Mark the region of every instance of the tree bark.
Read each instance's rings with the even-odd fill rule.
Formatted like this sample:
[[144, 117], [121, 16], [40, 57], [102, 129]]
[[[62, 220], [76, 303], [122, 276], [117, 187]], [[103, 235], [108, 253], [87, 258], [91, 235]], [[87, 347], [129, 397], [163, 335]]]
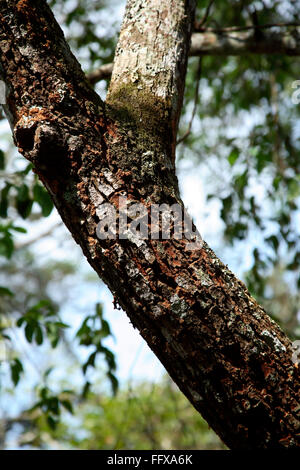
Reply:
[[189, 239], [98, 239], [96, 232], [104, 203], [110, 203], [118, 209], [121, 195], [150, 209], [151, 204], [181, 204], [174, 164], [174, 152], [178, 119], [181, 106], [189, 41], [195, 4], [181, 0], [129, 0], [127, 6], [116, 56], [114, 71], [106, 105], [89, 86], [79, 65], [65, 42], [62, 33], [45, 1], [0, 0], [0, 52], [1, 74], [8, 88], [6, 112], [12, 126], [15, 143], [19, 150], [34, 166], [34, 170], [48, 189], [61, 216], [93, 268], [106, 283], [120, 305], [182, 391], [227, 445], [234, 449], [273, 448], [295, 448], [300, 446], [299, 421], [299, 368], [293, 362], [290, 341], [251, 296], [246, 288], [216, 256], [205, 242], [196, 250], [189, 251]]
[[[289, 56], [300, 56], [300, 28], [294, 28], [284, 31], [262, 31], [258, 36], [255, 30], [246, 31], [202, 32], [194, 33], [191, 38], [191, 45], [189, 53], [190, 56], [239, 56], [253, 54], [264, 54], [268, 55], [277, 54], [283, 54]], [[103, 79], [107, 79], [111, 76], [113, 68], [113, 63], [103, 65], [89, 74], [88, 77], [90, 83], [94, 84]]]
[[268, 54], [282, 54], [290, 56], [300, 56], [300, 27], [283, 31], [273, 30], [266, 30], [232, 31], [214, 32], [194, 33], [192, 37], [192, 43], [190, 51], [190, 55], [194, 56], [203, 55], [215, 55], [226, 56], [231, 55]]

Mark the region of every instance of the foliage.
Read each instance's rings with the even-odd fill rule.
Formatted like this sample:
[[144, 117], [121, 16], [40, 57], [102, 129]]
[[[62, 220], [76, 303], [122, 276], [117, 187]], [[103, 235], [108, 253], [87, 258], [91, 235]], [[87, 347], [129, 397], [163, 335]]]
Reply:
[[[98, 377], [87, 373], [87, 367], [99, 367], [98, 355], [102, 355], [107, 368], [107, 377], [115, 394], [118, 387], [118, 381], [115, 375], [116, 363], [114, 355], [102, 342], [111, 335], [110, 327], [103, 315], [102, 306], [97, 303], [95, 313], [81, 314], [81, 326], [77, 328], [62, 320], [59, 311], [59, 305], [66, 301], [66, 291], [64, 287], [68, 278], [76, 273], [73, 266], [65, 262], [57, 262], [50, 266], [37, 265], [35, 259], [27, 250], [18, 249], [8, 261], [3, 260], [1, 265], [8, 287], [0, 286], [0, 338], [1, 342], [0, 359], [0, 370], [2, 378], [0, 387], [3, 397], [11, 392], [12, 384], [17, 397], [19, 385], [23, 389], [28, 387], [26, 377], [35, 377], [35, 394], [28, 393], [28, 405], [31, 410], [40, 410], [44, 415], [47, 423], [53, 430], [59, 421], [62, 407], [72, 412], [72, 403], [76, 396], [85, 396], [91, 388], [91, 377]], [[68, 389], [60, 390], [55, 379], [51, 379], [51, 386], [47, 383], [50, 374], [54, 368], [57, 373], [60, 366], [58, 362], [52, 367], [50, 349], [58, 350], [58, 357], [63, 357], [64, 371], [71, 364], [79, 370], [82, 366], [83, 375], [74, 381], [69, 379]], [[57, 285], [62, 289], [62, 295], [56, 295], [57, 302], [49, 296], [50, 292], [58, 291]], [[32, 354], [28, 354], [26, 342], [31, 348], [36, 361], [32, 361]], [[38, 362], [38, 369], [32, 372], [32, 362]], [[24, 384], [19, 383], [24, 376]], [[96, 348], [91, 353], [91, 347]]]
[[[2, 344], [3, 358], [0, 354], [0, 369], [5, 376], [9, 375], [15, 388], [20, 382], [21, 378], [30, 375], [26, 366], [29, 361], [20, 345], [27, 341], [34, 348], [59, 349], [61, 355], [63, 349], [67, 349], [74, 360], [80, 363], [73, 349], [79, 348], [87, 351], [88, 357], [81, 359], [83, 376], [81, 392], [74, 389], [70, 396], [87, 394], [91, 387], [89, 368], [95, 368], [98, 363], [97, 356], [102, 356], [107, 367], [107, 374], [113, 393], [117, 391], [118, 381], [115, 375], [116, 365], [114, 355], [102, 342], [111, 335], [110, 328], [103, 315], [102, 307], [99, 303], [95, 307], [95, 314], [88, 313], [82, 314], [82, 326], [76, 332], [67, 322], [62, 321], [59, 311], [60, 306], [50, 292], [53, 288], [55, 276], [62, 282], [63, 277], [75, 272], [75, 267], [65, 263], [54, 263], [51, 268], [39, 265], [38, 257], [27, 251], [27, 243], [22, 244], [15, 234], [27, 233], [27, 228], [32, 227], [44, 218], [53, 215], [53, 203], [47, 191], [32, 172], [32, 165], [27, 163], [16, 153], [12, 143], [5, 143], [4, 148], [0, 150], [0, 218], [0, 260], [2, 273], [0, 291], [0, 340]], [[76, 2], [64, 2], [58, 0], [49, 2], [59, 19], [65, 26], [65, 33], [69, 43], [86, 69], [111, 61], [117, 38], [116, 31], [117, 25], [106, 20], [107, 10], [114, 7], [113, 2], [104, 2], [80, 0]], [[57, 388], [53, 392], [45, 383], [41, 389], [37, 384], [32, 409], [40, 409], [46, 417], [46, 421], [52, 429], [59, 422], [61, 405], [71, 411], [71, 400], [68, 406], [66, 400], [60, 401], [61, 392]], [[45, 381], [47, 362], [41, 369], [37, 383]], [[9, 380], [2, 380], [2, 394], [9, 389]], [[67, 329], [71, 330], [68, 335]]]
[[[144, 383], [123, 387], [115, 398], [100, 391], [88, 394], [88, 401], [80, 401], [76, 403], [76, 419], [68, 419], [68, 415], [63, 415], [61, 421], [54, 429], [50, 428], [44, 414], [37, 413], [33, 416], [27, 413], [22, 415], [19, 420], [27, 431], [20, 434], [19, 439], [19, 445], [34, 448], [54, 448], [91, 450], [116, 449], [146, 449], [150, 450], [161, 449], [225, 449], [224, 445], [196, 411], [192, 407], [170, 379], [164, 378], [159, 384]], [[54, 401], [53, 405], [56, 410], [59, 402]]]
[[[107, 376], [110, 380], [114, 394], [117, 392], [118, 386], [118, 382], [114, 374], [116, 367], [116, 363], [115, 358], [112, 352], [102, 344], [102, 340], [106, 338], [112, 334], [108, 323], [104, 318], [101, 304], [97, 304], [95, 314], [87, 316], [84, 320], [76, 335], [80, 340], [80, 345], [89, 346], [94, 346], [94, 349], [82, 367], [83, 373], [86, 374], [88, 367], [95, 367], [95, 361], [98, 354], [103, 354], [108, 366]], [[85, 386], [83, 395], [86, 396], [90, 384], [87, 382]]]

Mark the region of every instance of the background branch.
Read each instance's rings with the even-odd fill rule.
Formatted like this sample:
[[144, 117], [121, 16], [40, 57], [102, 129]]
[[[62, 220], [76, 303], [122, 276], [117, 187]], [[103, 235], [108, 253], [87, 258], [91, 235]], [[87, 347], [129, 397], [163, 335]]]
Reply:
[[[232, 55], [234, 56], [252, 54], [281, 54], [291, 56], [300, 56], [300, 27], [299, 23], [288, 23], [286, 24], [272, 24], [256, 26], [242, 27], [234, 27], [217, 30], [209, 28], [205, 29], [205, 32], [198, 32], [193, 34], [191, 43], [190, 56], [202, 56], [206, 55], [217, 56], [227, 56]], [[113, 67], [113, 63], [103, 65], [86, 76], [92, 85], [101, 80], [110, 78]], [[256, 29], [270, 29], [276, 27], [299, 26], [291, 30], [278, 32], [279, 31], [265, 31], [263, 35], [258, 38], [255, 34]]]

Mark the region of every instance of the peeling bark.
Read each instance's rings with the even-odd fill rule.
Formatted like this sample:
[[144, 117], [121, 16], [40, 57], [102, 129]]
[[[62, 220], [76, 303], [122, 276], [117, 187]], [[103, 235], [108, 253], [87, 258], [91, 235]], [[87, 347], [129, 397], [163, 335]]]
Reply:
[[[215, 255], [205, 242], [199, 250], [187, 251], [188, 240], [113, 240], [98, 240], [96, 230], [103, 204], [108, 201], [118, 208], [119, 197], [125, 194], [133, 202], [144, 203], [149, 209], [151, 204], [181, 204], [173, 162], [175, 135], [181, 104], [193, 9], [192, 2], [160, 0], [145, 2], [129, 0], [123, 25], [108, 101], [106, 106], [89, 86], [79, 66], [64, 40], [63, 35], [45, 1], [0, 0], [0, 53], [1, 75], [9, 88], [6, 111], [11, 123], [15, 142], [19, 150], [34, 166], [34, 170], [48, 189], [63, 220], [92, 266], [109, 287], [120, 305], [182, 391], [228, 446], [234, 449], [274, 448], [295, 448], [300, 446], [299, 368], [292, 361], [291, 342], [251, 296], [246, 288]], [[122, 51], [129, 43], [133, 46], [130, 53]]]

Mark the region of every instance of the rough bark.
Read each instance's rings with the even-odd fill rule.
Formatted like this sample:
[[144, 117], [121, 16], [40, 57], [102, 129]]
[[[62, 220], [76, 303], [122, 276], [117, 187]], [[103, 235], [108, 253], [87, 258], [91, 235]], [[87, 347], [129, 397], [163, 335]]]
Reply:
[[[300, 56], [300, 28], [294, 28], [286, 31], [264, 31], [257, 35], [257, 32], [253, 30], [240, 32], [241, 31], [223, 32], [200, 32], [192, 34], [189, 56], [236, 56], [254, 54], [282, 54], [290, 56]], [[103, 79], [107, 79], [111, 76], [113, 68], [113, 62], [102, 66], [90, 73], [88, 76], [90, 83], [94, 84]]]
[[234, 31], [195, 33], [193, 34], [190, 55], [219, 55], [223, 56], [232, 55], [265, 54], [282, 54], [290, 56], [300, 56], [300, 28], [288, 29], [284, 31], [278, 31], [277, 27], [276, 30], [264, 30]]
[[[294, 448], [300, 446], [299, 424], [299, 368], [291, 360], [292, 353], [290, 341], [250, 295], [246, 288], [215, 255], [205, 242], [199, 250], [187, 251], [188, 240], [119, 239], [99, 240], [96, 235], [102, 204], [107, 201], [118, 207], [119, 195], [125, 195], [133, 202], [141, 202], [148, 207], [154, 203], [181, 203], [173, 162], [175, 134], [182, 96], [188, 45], [193, 12], [192, 2], [180, 0], [129, 1], [123, 25], [108, 102], [105, 106], [88, 84], [79, 66], [64, 40], [63, 35], [45, 1], [0, 0], [0, 52], [1, 74], [8, 87], [6, 112], [12, 127], [15, 142], [20, 152], [34, 164], [34, 169], [49, 191], [62, 218], [92, 266], [114, 294], [116, 303], [121, 306], [182, 391], [229, 447], [241, 449], [266, 448]], [[131, 53], [121, 51], [130, 44], [134, 46]], [[148, 56], [152, 61], [145, 67]]]

